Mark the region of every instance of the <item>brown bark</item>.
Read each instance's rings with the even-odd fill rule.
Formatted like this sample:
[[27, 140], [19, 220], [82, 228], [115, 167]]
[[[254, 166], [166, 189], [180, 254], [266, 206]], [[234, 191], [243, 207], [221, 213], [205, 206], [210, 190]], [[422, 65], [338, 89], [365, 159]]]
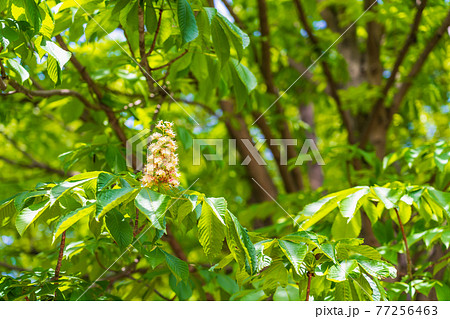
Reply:
[[[374, 86], [381, 86], [383, 67], [380, 59], [381, 43], [383, 33], [383, 29], [382, 25], [375, 21], [369, 21], [366, 26], [367, 34], [368, 34], [367, 41], [367, 79], [368, 83]], [[373, 1], [369, 0], [365, 0], [364, 5], [365, 9], [372, 5]], [[373, 12], [379, 3], [375, 3], [369, 10]]]
[[[348, 137], [348, 142], [353, 145], [356, 141], [354, 133], [354, 125], [353, 120], [351, 114], [348, 110], [344, 110], [342, 104], [340, 97], [339, 97], [337, 84], [334, 79], [330, 68], [327, 62], [322, 58], [320, 61], [325, 77], [326, 77], [331, 96], [335, 102], [339, 113], [343, 122], [343, 124], [347, 131]], [[293, 0], [297, 10], [298, 17], [303, 27], [308, 35], [308, 38], [314, 47], [316, 52], [320, 52], [320, 48], [318, 39], [315, 36], [310, 25], [309, 24], [303, 7], [300, 0]]]
[[[230, 135], [234, 139], [236, 139], [237, 149], [243, 159], [249, 157], [251, 160], [247, 166], [247, 170], [250, 178], [254, 178], [270, 195], [270, 196], [263, 191], [254, 183], [251, 183], [253, 193], [255, 197], [254, 199], [256, 202], [269, 201], [271, 200], [271, 196], [276, 199], [277, 195], [277, 190], [270, 176], [266, 167], [258, 164], [251, 153], [244, 144], [242, 140], [248, 140], [254, 145], [253, 141], [244, 118], [240, 115], [235, 113], [233, 104], [231, 101], [223, 100], [219, 103], [224, 113], [224, 118], [225, 124]], [[237, 121], [232, 121], [231, 119], [235, 119]], [[237, 126], [233, 125], [237, 122]]]
[[58, 280], [59, 279], [61, 266], [64, 252], [66, 235], [66, 232], [64, 231], [61, 236], [61, 238], [59, 254], [56, 268], [55, 269], [55, 273], [54, 280]]
[[[265, 0], [258, 0], [258, 12], [262, 39], [261, 44], [261, 61], [260, 66], [267, 88], [267, 92], [278, 97], [279, 93], [275, 85], [271, 68], [271, 55], [270, 51], [271, 47], [270, 42], [270, 31], [267, 12], [267, 4]], [[297, 167], [292, 170], [292, 176], [296, 185], [296, 189], [299, 190], [303, 189], [303, 177], [300, 168]], [[281, 128], [280, 132], [283, 139], [291, 139], [293, 138], [290, 131], [288, 123], [284, 119], [279, 122]], [[287, 145], [287, 158], [292, 159], [297, 157], [297, 152], [295, 146], [291, 145]], [[276, 112], [280, 115], [284, 115], [284, 109], [278, 99], [275, 104]]]
[[[314, 141], [317, 146], [317, 137], [315, 133], [314, 108], [313, 103], [308, 103], [310, 104], [300, 106], [299, 109], [302, 121], [308, 124], [311, 130], [305, 132], [305, 137]], [[308, 174], [310, 187], [313, 191], [317, 189], [323, 185], [324, 175], [321, 166], [314, 162], [307, 162], [308, 170]]]
[[[281, 177], [283, 181], [284, 188], [287, 193], [291, 193], [297, 191], [297, 186], [293, 178], [288, 169], [288, 165], [281, 165], [281, 155], [280, 151], [276, 145], [269, 143], [268, 146], [272, 153], [277, 164], [278, 169]], [[255, 123], [261, 130], [266, 139], [270, 141], [276, 138], [273, 135], [270, 127], [266, 121], [264, 115], [257, 111], [253, 112], [254, 118], [258, 120]]]
[[[392, 74], [382, 91], [382, 98], [378, 99], [372, 109], [372, 113], [360, 142], [360, 147], [365, 148], [367, 143], [371, 143], [375, 148], [376, 153], [378, 157], [382, 158], [385, 154], [386, 140], [386, 136], [394, 114], [398, 112], [400, 108], [404, 98], [411, 87], [413, 80], [419, 73], [429, 55], [438, 43], [446, 31], [450, 24], [450, 10], [442, 23], [428, 42], [402, 83], [401, 83], [397, 92], [394, 96], [393, 100], [389, 108], [385, 108], [385, 100], [390, 88], [395, 84], [395, 79]], [[405, 57], [409, 47], [412, 43], [412, 39], [409, 35], [398, 56], [392, 72], [397, 73], [399, 68]], [[413, 31], [418, 27], [421, 15], [419, 10], [411, 30]], [[410, 35], [416, 33], [411, 31]]]

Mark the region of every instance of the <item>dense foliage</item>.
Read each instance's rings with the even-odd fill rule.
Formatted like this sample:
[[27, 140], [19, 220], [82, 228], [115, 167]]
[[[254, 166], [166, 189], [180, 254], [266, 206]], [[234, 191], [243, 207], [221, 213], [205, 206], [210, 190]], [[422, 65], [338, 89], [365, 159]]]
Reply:
[[[449, 86], [450, 58], [448, 30], [450, 19], [448, 0], [399, 1], [229, 0], [0, 0], [0, 232], [0, 300], [450, 300], [450, 201]], [[236, 150], [225, 140], [223, 158], [194, 164], [195, 142], [202, 141], [202, 155], [216, 154], [219, 150], [206, 142], [211, 138], [235, 140]], [[317, 150], [302, 147], [304, 139], [314, 141], [326, 165], [317, 162]], [[252, 145], [267, 165], [261, 165], [251, 149]], [[287, 145], [269, 142], [280, 139], [291, 140]], [[230, 161], [236, 151], [239, 160]]]

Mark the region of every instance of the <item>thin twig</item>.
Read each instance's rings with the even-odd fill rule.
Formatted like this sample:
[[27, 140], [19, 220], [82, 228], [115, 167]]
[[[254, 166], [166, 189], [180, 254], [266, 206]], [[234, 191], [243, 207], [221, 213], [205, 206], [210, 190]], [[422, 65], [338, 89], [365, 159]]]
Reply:
[[151, 68], [152, 71], [159, 70], [169, 66], [179, 59], [181, 58], [188, 53], [188, 52], [187, 48], [182, 54], [165, 64], [154, 68]]
[[306, 295], [306, 297], [305, 301], [309, 301], [310, 293], [311, 281], [312, 277], [312, 273], [308, 271], [307, 273], [308, 279]]
[[160, 30], [162, 18], [164, 1], [163, 1], [159, 10], [159, 16], [156, 31], [155, 29], [155, 34], [150, 48], [146, 56], [150, 56], [152, 52], [153, 52], [155, 48], [158, 35]]
[[58, 258], [57, 265], [55, 269], [55, 274], [54, 279], [55, 281], [59, 279], [61, 266], [62, 261], [64, 253], [65, 243], [66, 235], [66, 231], [64, 231], [61, 236], [61, 238], [60, 249]]

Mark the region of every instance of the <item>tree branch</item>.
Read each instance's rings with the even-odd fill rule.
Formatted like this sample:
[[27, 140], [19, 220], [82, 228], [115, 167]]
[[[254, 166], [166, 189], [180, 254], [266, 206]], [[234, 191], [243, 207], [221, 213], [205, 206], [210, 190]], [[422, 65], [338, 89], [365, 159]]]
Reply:
[[43, 97], [45, 98], [55, 96], [71, 96], [76, 98], [82, 102], [85, 106], [91, 109], [98, 110], [100, 109], [91, 103], [79, 92], [68, 89], [41, 90], [30, 90], [19, 84], [15, 80], [10, 79], [8, 83], [17, 91], [13, 92], [6, 92], [10, 94], [22, 93], [30, 97]]
[[57, 174], [61, 176], [73, 176], [77, 173], [73, 172], [64, 172], [64, 170], [56, 169], [45, 163], [40, 162], [35, 159], [31, 154], [25, 151], [18, 145], [16, 141], [7, 136], [5, 133], [0, 131], [0, 134], [4, 136], [4, 138], [8, 140], [13, 146], [16, 149], [32, 162], [28, 164], [19, 162], [5, 157], [0, 154], [0, 159], [7, 163], [11, 165], [18, 166], [31, 169], [38, 168], [42, 169], [48, 172]]
[[151, 68], [149, 68], [153, 71], [162, 69], [169, 66], [179, 59], [181, 58], [188, 53], [188, 52], [187, 48], [182, 54], [165, 64], [157, 67]]
[[446, 17], [431, 39], [430, 39], [412, 67], [409, 73], [400, 87], [398, 91], [395, 95], [391, 106], [389, 112], [389, 119], [391, 120], [394, 114], [397, 113], [403, 100], [405, 96], [412, 84], [414, 78], [417, 76], [424, 64], [429, 55], [438, 43], [450, 25], [450, 9]]
[[145, 57], [150, 56], [153, 51], [154, 51], [156, 44], [158, 35], [160, 30], [162, 19], [164, 1], [163, 1], [159, 10], [159, 16], [155, 33], [151, 46], [149, 50], [146, 54]]
[[[95, 83], [86, 70], [86, 69], [72, 53], [70, 60], [76, 69], [80, 74], [82, 78], [88, 85], [89, 89], [92, 89], [99, 102], [100, 109], [106, 114], [110, 125], [123, 146], [126, 146], [127, 138], [124, 131], [115, 115], [114, 111], [106, 105], [102, 103], [103, 94], [99, 86]], [[58, 35], [55, 37], [61, 48], [67, 51], [70, 51], [64, 41], [61, 35]], [[135, 166], [135, 161], [133, 157], [133, 166]]]
[[[258, 0], [258, 13], [260, 24], [260, 28], [262, 40], [261, 41], [261, 59], [260, 68], [266, 83], [267, 89], [268, 92], [278, 97], [279, 93], [274, 83], [273, 74], [271, 68], [272, 63], [270, 49], [271, 49], [270, 40], [270, 31], [268, 19], [266, 0]], [[303, 180], [300, 168], [296, 167], [292, 171], [292, 176], [295, 183], [296, 190], [299, 190], [303, 189]], [[280, 124], [281, 128], [280, 132], [283, 139], [293, 139], [287, 122], [283, 119]], [[296, 158], [298, 156], [294, 145], [287, 145], [287, 155], [288, 159]], [[285, 114], [284, 110], [278, 99], [275, 104], [276, 108], [278, 114], [283, 115]], [[281, 167], [281, 163], [277, 162], [280, 170], [285, 169]], [[263, 122], [257, 121], [261, 124]]]
[[66, 235], [66, 231], [64, 231], [61, 236], [61, 238], [59, 254], [56, 268], [55, 269], [55, 273], [54, 280], [56, 281], [59, 279], [61, 266], [64, 253], [65, 243]]
[[[337, 86], [335, 82], [330, 69], [327, 63], [321, 58], [321, 63], [323, 71], [327, 80], [331, 96], [334, 100], [336, 104], [344, 125], [348, 133], [348, 140], [350, 144], [354, 144], [356, 141], [354, 134], [353, 125], [353, 121], [350, 113], [348, 110], [344, 110], [337, 90]], [[315, 36], [309, 24], [304, 10], [300, 0], [293, 0], [296, 7], [299, 19], [308, 35], [308, 37], [313, 45], [316, 51], [320, 53], [320, 48], [318, 39]]]
[[31, 271], [32, 270], [28, 269], [18, 266], [8, 264], [0, 261], [0, 267], [21, 272], [27, 271]]
[[146, 53], [145, 38], [145, 26], [144, 11], [139, 3], [138, 8], [138, 22], [139, 44], [139, 51], [141, 59], [140, 64], [142, 73], [145, 78], [150, 92], [154, 92], [155, 88], [154, 87], [154, 81], [151, 75], [151, 69], [149, 65]]

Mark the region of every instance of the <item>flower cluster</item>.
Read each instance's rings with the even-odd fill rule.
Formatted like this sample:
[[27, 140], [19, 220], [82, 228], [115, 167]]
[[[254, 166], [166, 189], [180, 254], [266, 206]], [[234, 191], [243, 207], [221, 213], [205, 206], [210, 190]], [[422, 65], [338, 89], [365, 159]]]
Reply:
[[156, 185], [167, 185], [175, 187], [179, 186], [179, 179], [180, 175], [178, 171], [178, 156], [176, 152], [177, 148], [175, 140], [175, 134], [172, 128], [174, 123], [159, 121], [155, 128], [159, 131], [152, 134], [151, 137], [151, 142], [148, 148], [147, 159], [147, 165], [145, 166], [143, 171], [144, 175], [141, 181], [144, 187], [148, 187]]

